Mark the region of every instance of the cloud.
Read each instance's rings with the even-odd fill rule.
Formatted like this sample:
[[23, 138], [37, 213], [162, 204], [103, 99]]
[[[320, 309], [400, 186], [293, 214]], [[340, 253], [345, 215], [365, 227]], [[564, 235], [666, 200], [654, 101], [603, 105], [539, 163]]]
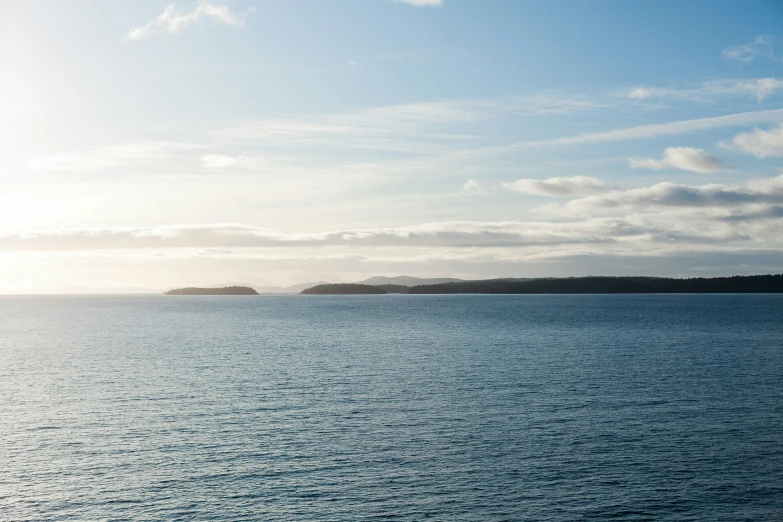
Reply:
[[552, 222], [540, 221], [507, 221], [485, 222], [463, 221], [434, 222], [398, 227], [336, 230], [320, 233], [294, 234], [240, 224], [179, 225], [150, 228], [116, 228], [44, 231], [0, 235], [0, 251], [3, 256], [16, 255], [78, 259], [88, 256], [121, 259], [146, 258], [159, 264], [167, 259], [174, 261], [186, 259], [248, 259], [287, 260], [300, 259], [344, 261], [348, 259], [402, 263], [437, 263], [435, 270], [449, 270], [443, 263], [448, 261], [504, 263], [561, 256], [609, 254], [665, 257], [668, 253], [686, 248], [708, 248], [729, 250], [737, 243], [753, 246], [753, 240], [764, 240], [766, 248], [781, 246], [775, 220], [768, 217], [727, 220], [715, 215], [708, 218], [678, 219], [631, 215], [623, 218], [607, 217]]
[[220, 23], [236, 28], [245, 27], [244, 16], [239, 16], [231, 12], [227, 6], [215, 4], [203, 1], [193, 10], [189, 12], [181, 12], [173, 4], [168, 6], [161, 14], [151, 20], [145, 25], [131, 28], [123, 40], [134, 41], [142, 40], [160, 32], [166, 32], [172, 34], [176, 34], [203, 18], [209, 18]]
[[600, 193], [607, 190], [606, 185], [600, 180], [595, 178], [584, 176], [574, 176], [572, 177], [550, 178], [545, 180], [525, 179], [521, 179], [508, 183], [503, 183], [502, 186], [509, 190], [526, 194], [558, 197]]
[[363, 109], [342, 113], [314, 115], [281, 119], [247, 120], [220, 130], [215, 134], [221, 138], [256, 141], [261, 140], [288, 143], [299, 143], [334, 139], [343, 139], [348, 136], [366, 139], [370, 137], [399, 135], [408, 137], [413, 132], [426, 133], [428, 137], [443, 137], [449, 134], [436, 134], [430, 130], [434, 126], [461, 123], [471, 123], [488, 117], [487, 103], [478, 101], [457, 101], [407, 104]]
[[644, 99], [648, 98], [653, 95], [654, 90], [647, 88], [635, 88], [629, 92], [628, 97], [632, 99]]
[[444, 0], [394, 0], [395, 3], [403, 3], [417, 7], [434, 6], [441, 6], [444, 4]]
[[759, 78], [755, 79], [728, 79], [707, 81], [695, 88], [675, 88], [641, 87], [635, 88], [627, 93], [627, 97], [631, 99], [642, 100], [651, 98], [711, 102], [723, 97], [749, 96], [754, 98], [759, 102], [783, 90], [783, 80], [776, 78]]
[[703, 149], [699, 149], [690, 147], [670, 147], [665, 149], [663, 158], [659, 160], [650, 158], [631, 158], [629, 161], [631, 168], [643, 168], [655, 170], [676, 169], [704, 173], [714, 172], [723, 168], [723, 164], [716, 158], [706, 153]]
[[720, 144], [726, 148], [735, 148], [739, 150], [753, 155], [759, 158], [776, 157], [783, 157], [783, 125], [769, 130], [755, 129], [752, 131], [739, 134], [733, 137], [730, 145], [723, 143]]
[[570, 201], [566, 205], [567, 209], [578, 211], [617, 209], [631, 209], [638, 210], [644, 207], [712, 208], [744, 207], [755, 204], [770, 205], [783, 205], [783, 174], [777, 177], [752, 180], [740, 185], [711, 184], [692, 186], [665, 182], [642, 188], [614, 191], [601, 195], [587, 197]]
[[208, 154], [200, 157], [203, 166], [210, 169], [215, 169], [220, 168], [224, 169], [237, 168], [253, 168], [258, 167], [264, 164], [263, 158], [244, 155], [234, 156], [218, 154]]
[[241, 121], [219, 130], [215, 133], [218, 138], [254, 141], [260, 140], [294, 144], [339, 139], [352, 138], [351, 146], [381, 137], [393, 137], [412, 145], [421, 146], [421, 138], [442, 141], [447, 138], [463, 140], [477, 136], [454, 133], [454, 128], [461, 124], [470, 124], [491, 119], [535, 115], [567, 114], [598, 109], [606, 106], [576, 97], [534, 95], [510, 97], [498, 99], [468, 99], [439, 102], [426, 102], [366, 108], [340, 113], [317, 114], [279, 119], [257, 119]]
[[752, 42], [747, 44], [727, 47], [722, 53], [725, 60], [738, 61], [744, 63], [749, 63], [760, 57], [774, 58], [774, 53], [771, 47], [772, 38], [769, 36], [759, 36]]
[[464, 185], [462, 191], [465, 193], [478, 194], [483, 192], [480, 186], [476, 181], [472, 179], [468, 179]]
[[721, 127], [742, 126], [763, 122], [775, 122], [783, 120], [783, 109], [771, 109], [767, 110], [739, 113], [722, 116], [639, 126], [602, 132], [584, 134], [575, 136], [536, 141], [520, 142], [513, 145], [514, 148], [521, 148], [545, 146], [597, 143], [656, 137], [658, 136], [684, 134]]
[[41, 170], [83, 173], [99, 172], [119, 167], [161, 159], [174, 153], [192, 150], [202, 147], [196, 144], [158, 141], [151, 141], [108, 146], [80, 151], [56, 154], [32, 160], [29, 165], [33, 168]]

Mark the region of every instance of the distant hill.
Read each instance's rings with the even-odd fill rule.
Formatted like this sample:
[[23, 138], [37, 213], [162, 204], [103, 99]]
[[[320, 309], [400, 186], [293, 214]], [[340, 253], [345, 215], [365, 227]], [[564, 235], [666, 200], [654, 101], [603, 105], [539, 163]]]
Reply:
[[178, 295], [182, 296], [205, 295], [259, 295], [253, 288], [241, 286], [229, 286], [231, 287], [215, 288], [199, 288], [193, 287], [174, 289], [165, 292], [165, 295]]
[[319, 295], [352, 295], [375, 294], [386, 294], [385, 290], [377, 286], [358, 284], [322, 284], [303, 290], [300, 294]]
[[286, 287], [274, 286], [261, 286], [255, 287], [258, 292], [262, 294], [295, 294], [299, 293], [303, 290], [315, 286], [328, 283], [324, 281], [316, 281], [318, 282], [302, 283]]
[[420, 278], [409, 276], [396, 276], [392, 277], [380, 276], [376, 276], [357, 283], [359, 284], [372, 285], [399, 285], [406, 286], [429, 285], [453, 282], [458, 282], [462, 281], [461, 279], [449, 278]]
[[409, 294], [570, 294], [661, 293], [783, 293], [783, 275], [758, 275], [709, 278], [678, 279], [649, 277], [587, 277], [520, 280], [498, 279], [415, 286], [407, 290]]

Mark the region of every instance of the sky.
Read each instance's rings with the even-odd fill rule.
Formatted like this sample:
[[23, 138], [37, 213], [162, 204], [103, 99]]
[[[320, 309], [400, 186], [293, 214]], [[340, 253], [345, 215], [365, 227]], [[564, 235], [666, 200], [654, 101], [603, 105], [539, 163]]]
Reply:
[[144, 0], [0, 1], [0, 293], [70, 293], [157, 291], [173, 287], [222, 284], [289, 285], [311, 281], [353, 282], [375, 275], [472, 278], [608, 275], [704, 276], [780, 273], [783, 262], [783, 3], [771, 0], [610, 1], [440, 0], [252, 0], [164, 1]]

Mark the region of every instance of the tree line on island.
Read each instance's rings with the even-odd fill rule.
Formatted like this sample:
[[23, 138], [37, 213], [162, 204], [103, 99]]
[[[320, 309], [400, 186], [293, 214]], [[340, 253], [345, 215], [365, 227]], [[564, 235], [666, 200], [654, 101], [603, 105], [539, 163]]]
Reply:
[[[666, 293], [783, 293], [783, 274], [767, 275], [680, 279], [652, 277], [606, 277], [600, 276], [565, 278], [551, 278], [522, 280], [512, 279], [499, 279], [452, 282], [397, 288], [401, 285], [329, 284], [322, 284], [304, 290], [301, 294], [325, 295], [403, 293], [408, 294], [571, 294]], [[395, 286], [390, 292], [385, 286]]]
[[[379, 284], [355, 283], [331, 284], [318, 284], [300, 291], [306, 295], [369, 295], [392, 294], [638, 294], [661, 293], [783, 293], [783, 274], [702, 278], [673, 278], [632, 276], [622, 277], [595, 276], [564, 278], [463, 280], [448, 280], [431, 284], [409, 284], [416, 282], [415, 278], [405, 278], [406, 284], [384, 283]], [[165, 295], [260, 295], [255, 289], [245, 286], [231, 286], [220, 288], [199, 288], [193, 287], [168, 290]], [[380, 281], [400, 278], [379, 278], [370, 279]]]

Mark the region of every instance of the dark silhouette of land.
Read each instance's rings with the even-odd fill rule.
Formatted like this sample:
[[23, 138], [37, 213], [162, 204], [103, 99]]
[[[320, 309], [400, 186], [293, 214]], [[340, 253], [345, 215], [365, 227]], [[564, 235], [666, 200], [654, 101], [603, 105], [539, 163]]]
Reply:
[[585, 294], [648, 293], [783, 293], [783, 274], [777, 275], [766, 275], [679, 279], [650, 277], [594, 277], [556, 278], [525, 280], [506, 280], [502, 279], [455, 282], [442, 284], [414, 286], [408, 289], [408, 294]]
[[405, 285], [391, 284], [380, 284], [378, 285], [373, 285], [384, 290], [388, 294], [401, 294], [408, 293], [409, 287]]
[[386, 294], [387, 292], [382, 288], [377, 286], [360, 284], [322, 284], [303, 290], [301, 294], [320, 295], [341, 295]]
[[355, 284], [322, 284], [303, 290], [301, 294], [327, 294], [334, 295], [398, 293], [411, 294], [638, 294], [661, 293], [783, 293], [783, 274], [765, 275], [681, 279], [654, 277], [608, 277], [600, 276], [565, 278], [519, 279], [499, 279], [449, 282], [408, 287], [404, 285], [388, 284], [377, 285]]
[[164, 295], [248, 295], [260, 295], [253, 288], [241, 286], [228, 286], [230, 287], [216, 288], [200, 288], [192, 287], [169, 290]]
[[[319, 295], [419, 294], [638, 294], [661, 293], [783, 293], [783, 274], [763, 275], [681, 279], [657, 277], [613, 277], [599, 276], [564, 278], [465, 280], [457, 280], [443, 283], [412, 286], [401, 284], [378, 284], [374, 285], [357, 283], [337, 284], [318, 284], [302, 290], [300, 294]], [[229, 286], [220, 288], [183, 288], [166, 291], [165, 295], [260, 295], [255, 289], [247, 286]]]

